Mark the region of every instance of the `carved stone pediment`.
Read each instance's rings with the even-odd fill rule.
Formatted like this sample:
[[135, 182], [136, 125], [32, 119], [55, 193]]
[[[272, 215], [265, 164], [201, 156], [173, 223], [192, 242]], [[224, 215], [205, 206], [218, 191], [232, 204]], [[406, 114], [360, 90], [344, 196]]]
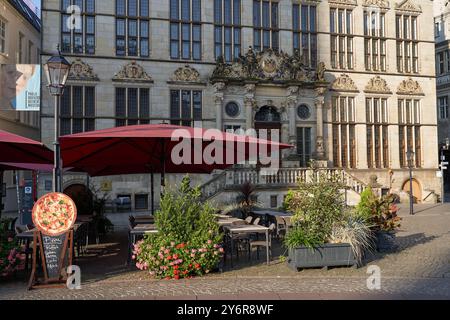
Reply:
[[389, 1], [387, 0], [364, 0], [363, 5], [363, 6], [368, 7], [377, 7], [383, 9], [389, 9], [390, 7]]
[[328, 2], [332, 5], [337, 5], [352, 6], [356, 7], [358, 5], [357, 0], [329, 0]]
[[196, 83], [200, 83], [201, 81], [200, 77], [200, 73], [194, 68], [188, 65], [183, 66], [185, 67], [181, 67], [176, 70], [173, 75], [171, 79], [171, 82], [181, 82]]
[[99, 80], [98, 76], [94, 73], [92, 67], [83, 61], [79, 58], [77, 58], [72, 64], [69, 74], [68, 78], [69, 80], [80, 81], [99, 81]]
[[411, 78], [408, 79], [403, 81], [402, 81], [399, 87], [398, 86], [397, 94], [402, 95], [424, 95], [424, 93], [419, 83]]
[[422, 9], [420, 5], [415, 4], [414, 1], [410, 0], [404, 0], [396, 5], [396, 10], [398, 11], [402, 11], [419, 14], [422, 13]]
[[331, 86], [331, 89], [335, 91], [348, 92], [359, 92], [359, 91], [353, 80], [351, 79], [349, 75], [343, 73], [340, 77], [335, 80]]
[[134, 82], [140, 82], [153, 83], [153, 81], [151, 77], [147, 74], [143, 68], [143, 67], [136, 63], [136, 61], [133, 61], [123, 67], [113, 78], [113, 81]]
[[314, 71], [304, 65], [302, 56], [298, 50], [291, 56], [283, 52], [278, 52], [271, 49], [267, 49], [261, 52], [256, 52], [250, 47], [246, 54], [238, 58], [235, 62], [228, 64], [224, 61], [223, 57], [219, 57], [216, 67], [211, 77], [212, 82], [221, 81], [252, 81], [257, 82], [272, 81], [280, 83], [287, 82], [304, 82], [309, 83], [324, 82], [324, 76], [325, 68], [324, 64], [319, 64], [320, 67]]
[[388, 86], [386, 81], [379, 76], [375, 76], [377, 77], [372, 78], [369, 82], [365, 88], [365, 92], [368, 93], [390, 94], [392, 94], [392, 92]]

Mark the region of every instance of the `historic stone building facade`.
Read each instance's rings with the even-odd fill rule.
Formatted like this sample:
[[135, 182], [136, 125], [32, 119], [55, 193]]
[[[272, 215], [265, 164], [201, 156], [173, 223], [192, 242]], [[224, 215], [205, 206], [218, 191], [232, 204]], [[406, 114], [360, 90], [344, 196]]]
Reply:
[[[282, 140], [296, 146], [283, 155], [283, 166], [293, 170], [307, 167], [309, 160], [316, 159], [320, 165], [345, 170], [346, 174], [362, 184], [375, 183], [375, 174], [379, 185], [400, 194], [409, 187], [406, 150], [414, 150], [414, 193], [419, 201], [430, 201], [433, 191], [439, 194], [440, 186], [436, 173], [438, 162], [435, 71], [433, 26], [433, 1], [401, 0], [277, 0], [120, 0], [112, 1], [76, 0], [43, 0], [43, 63], [54, 51], [59, 42], [64, 55], [74, 63], [66, 92], [61, 102], [61, 131], [66, 134], [115, 126], [161, 122], [221, 129], [280, 129]], [[114, 197], [121, 195], [132, 196], [133, 207], [140, 208], [148, 197], [148, 177], [143, 175], [98, 179]], [[48, 144], [52, 142], [52, 100], [45, 92], [42, 104], [42, 140]], [[74, 12], [65, 9], [72, 5], [81, 6], [80, 26], [71, 29], [66, 21]], [[277, 191], [268, 191], [265, 201], [275, 207], [281, 204], [282, 198], [276, 198]], [[67, 176], [65, 186], [85, 183], [86, 177]], [[198, 183], [209, 181], [210, 176], [197, 176]]]

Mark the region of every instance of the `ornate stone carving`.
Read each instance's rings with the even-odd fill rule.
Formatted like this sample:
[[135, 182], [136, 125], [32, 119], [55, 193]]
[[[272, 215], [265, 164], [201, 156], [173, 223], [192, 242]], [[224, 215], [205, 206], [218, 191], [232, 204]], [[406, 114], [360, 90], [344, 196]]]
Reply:
[[218, 82], [213, 85], [213, 86], [215, 90], [215, 94], [216, 93], [223, 91], [225, 87], [226, 86], [224, 82]]
[[379, 76], [376, 76], [370, 80], [365, 89], [365, 92], [370, 93], [390, 94], [393, 94], [388, 86], [386, 81]]
[[247, 94], [252, 94], [252, 95], [254, 94], [256, 89], [256, 85], [254, 84], [247, 84], [244, 86], [246, 94], [249, 95]]
[[357, 0], [329, 0], [329, 3], [332, 4], [340, 5], [351, 6], [357, 6]]
[[325, 94], [327, 90], [327, 88], [325, 87], [317, 87], [315, 90], [317, 95], [320, 97], [323, 97]]
[[147, 74], [143, 68], [143, 67], [136, 63], [136, 61], [133, 61], [123, 67], [113, 78], [113, 81], [121, 81], [144, 82], [153, 82], [152, 78]]
[[231, 81], [229, 80], [242, 81], [246, 80], [255, 81], [300, 82], [305, 82], [314, 83], [317, 81], [324, 81], [324, 65], [320, 63], [320, 68], [315, 72], [311, 70], [303, 64], [304, 60], [298, 50], [291, 56], [283, 52], [276, 52], [271, 49], [267, 49], [262, 52], [257, 53], [250, 47], [246, 54], [239, 57], [233, 64], [227, 64], [222, 57], [219, 57], [214, 71], [211, 78], [214, 81]]
[[77, 58], [72, 64], [69, 74], [68, 79], [70, 80], [91, 81], [99, 81], [99, 80], [98, 76], [94, 73], [92, 67], [86, 63], [84, 62], [79, 58]]
[[297, 95], [299, 91], [299, 87], [297, 86], [289, 86], [287, 89], [287, 96], [297, 96]]
[[188, 65], [183, 66], [185, 67], [181, 67], [176, 70], [172, 78], [172, 81], [177, 82], [200, 82], [200, 74], [197, 70], [193, 68]]
[[317, 81], [321, 82], [325, 82], [325, 71], [326, 69], [325, 64], [324, 62], [320, 62], [318, 65], [317, 69], [316, 74]]
[[402, 81], [398, 88], [397, 93], [397, 94], [404, 95], [424, 95], [424, 93], [419, 83], [411, 78], [407, 78], [409, 79]]
[[422, 13], [422, 9], [420, 5], [416, 5], [412, 0], [404, 0], [396, 5], [396, 10], [399, 11], [403, 11], [417, 13]]
[[364, 0], [363, 6], [374, 7], [378, 7], [384, 9], [389, 9], [390, 7], [389, 1], [385, 0]]
[[343, 73], [340, 77], [335, 80], [331, 86], [331, 89], [335, 91], [355, 92], [359, 92], [359, 91], [353, 80], [347, 75]]

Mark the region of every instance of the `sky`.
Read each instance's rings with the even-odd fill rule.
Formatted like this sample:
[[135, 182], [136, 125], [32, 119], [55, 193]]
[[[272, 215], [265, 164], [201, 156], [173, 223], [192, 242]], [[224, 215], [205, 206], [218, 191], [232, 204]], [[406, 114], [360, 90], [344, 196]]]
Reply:
[[41, 2], [41, 0], [25, 0], [25, 4], [26, 2], [33, 10], [33, 12], [36, 6], [38, 9], [38, 16], [40, 16]]

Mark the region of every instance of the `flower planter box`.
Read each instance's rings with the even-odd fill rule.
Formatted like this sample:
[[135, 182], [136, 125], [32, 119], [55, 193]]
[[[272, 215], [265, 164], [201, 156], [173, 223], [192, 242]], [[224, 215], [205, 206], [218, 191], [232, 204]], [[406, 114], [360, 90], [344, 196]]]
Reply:
[[376, 243], [377, 251], [381, 252], [394, 250], [396, 246], [395, 243], [396, 236], [394, 232], [378, 231], [376, 233]]
[[320, 267], [324, 268], [342, 266], [358, 268], [358, 263], [349, 244], [326, 244], [316, 248], [301, 247], [289, 250], [289, 254], [288, 263], [291, 268], [297, 271], [304, 268], [316, 268]]

